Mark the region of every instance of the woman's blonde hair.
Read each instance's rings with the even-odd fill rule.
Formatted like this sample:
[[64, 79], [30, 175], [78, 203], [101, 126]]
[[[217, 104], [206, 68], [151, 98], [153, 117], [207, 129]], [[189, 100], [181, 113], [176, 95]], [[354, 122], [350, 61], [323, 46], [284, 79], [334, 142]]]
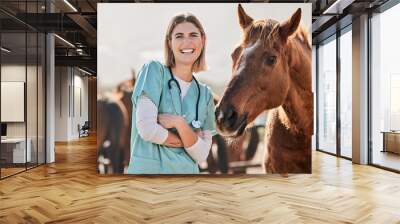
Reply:
[[206, 67], [205, 56], [205, 38], [206, 38], [204, 30], [200, 22], [193, 14], [189, 13], [183, 13], [175, 16], [174, 16], [169, 24], [165, 37], [164, 50], [165, 62], [166, 66], [170, 67], [174, 67], [176, 65], [175, 63], [175, 59], [171, 47], [170, 49], [169, 41], [172, 39], [171, 36], [174, 29], [177, 25], [182, 23], [187, 22], [191, 23], [199, 29], [202, 39], [203, 37], [204, 43], [203, 48], [200, 55], [193, 65], [193, 72], [197, 73], [206, 70], [207, 66]]

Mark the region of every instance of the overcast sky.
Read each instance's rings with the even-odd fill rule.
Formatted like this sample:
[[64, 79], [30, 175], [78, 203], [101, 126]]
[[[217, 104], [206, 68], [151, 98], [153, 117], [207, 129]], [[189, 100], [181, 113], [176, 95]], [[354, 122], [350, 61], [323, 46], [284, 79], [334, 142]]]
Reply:
[[[210, 85], [216, 93], [220, 94], [229, 81], [231, 74], [231, 61], [230, 54], [241, 38], [241, 31], [238, 23], [237, 12], [237, 3], [161, 3], [157, 4], [151, 3], [98, 3], [98, 86], [100, 90], [116, 86], [120, 81], [131, 78], [131, 69], [139, 70], [144, 63], [150, 60], [159, 60], [163, 63], [163, 43], [166, 30], [170, 19], [176, 14], [182, 12], [190, 12], [197, 16], [202, 24], [207, 35], [206, 58], [209, 70], [198, 74], [198, 79]], [[302, 8], [302, 19], [301, 23], [311, 34], [311, 3], [293, 3], [288, 4], [268, 3], [247, 3], [242, 5], [247, 13], [255, 19], [271, 18], [280, 21], [286, 20], [298, 8]]]

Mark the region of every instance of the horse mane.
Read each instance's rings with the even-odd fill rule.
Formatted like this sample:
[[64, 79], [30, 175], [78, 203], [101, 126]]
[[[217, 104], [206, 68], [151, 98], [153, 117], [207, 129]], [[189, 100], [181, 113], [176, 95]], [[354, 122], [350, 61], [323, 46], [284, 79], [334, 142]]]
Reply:
[[264, 19], [262, 20], [257, 20], [255, 21], [245, 30], [243, 38], [242, 43], [246, 44], [253, 43], [257, 40], [261, 38], [266, 39], [271, 32], [276, 24], [278, 24], [278, 22], [274, 20], [270, 19]]
[[310, 50], [311, 50], [311, 44], [309, 39], [309, 35], [308, 33], [303, 26], [299, 26], [299, 27], [296, 31], [294, 35], [292, 35], [291, 39], [297, 39], [302, 45]]
[[292, 36], [288, 40], [288, 50], [293, 51], [288, 54], [292, 56], [289, 59], [289, 64], [295, 71], [292, 75], [292, 79], [296, 82], [298, 86], [307, 91], [311, 91], [312, 87], [311, 82], [312, 84], [311, 75], [311, 50], [312, 52], [311, 44], [308, 37], [308, 33], [301, 25]]
[[[308, 118], [313, 116], [312, 86], [311, 65], [311, 44], [308, 37], [308, 32], [301, 26], [300, 26], [293, 35], [288, 38], [287, 43], [287, 52], [289, 64], [292, 70], [290, 74], [292, 82], [296, 84], [297, 94], [293, 95], [294, 98], [290, 101], [286, 102], [285, 110], [291, 114], [291, 121], [294, 123], [301, 123], [303, 127], [303, 134], [311, 136], [313, 132], [313, 120], [302, 119], [308, 116]], [[294, 130], [299, 131], [297, 126], [286, 120], [282, 122], [288, 127], [292, 127]], [[293, 107], [301, 108], [304, 112], [300, 115], [290, 111]]]
[[[261, 19], [263, 20], [258, 20], [254, 21], [247, 29], [246, 27], [243, 38], [241, 42], [245, 44], [248, 44], [253, 42], [261, 38], [265, 40], [270, 37], [271, 32], [279, 23], [278, 21], [271, 19]], [[311, 44], [310, 42], [308, 33], [304, 27], [300, 26], [299, 27], [293, 35], [289, 37], [289, 41], [291, 39], [296, 39], [306, 47], [310, 49], [311, 49]]]

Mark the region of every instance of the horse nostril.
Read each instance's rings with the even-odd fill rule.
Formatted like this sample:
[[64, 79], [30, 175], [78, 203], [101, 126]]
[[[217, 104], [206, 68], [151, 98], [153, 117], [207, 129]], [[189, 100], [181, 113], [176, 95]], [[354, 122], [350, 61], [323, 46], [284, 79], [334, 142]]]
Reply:
[[234, 121], [237, 116], [237, 114], [233, 106], [229, 106], [227, 109], [226, 118], [226, 120], [230, 121]]
[[226, 118], [229, 119], [233, 116], [234, 112], [231, 107], [228, 107], [226, 113]]
[[235, 125], [236, 120], [238, 116], [238, 115], [233, 106], [229, 104], [227, 104], [223, 107], [217, 107], [215, 113], [216, 121], [220, 124], [222, 124], [227, 127], [231, 127]]

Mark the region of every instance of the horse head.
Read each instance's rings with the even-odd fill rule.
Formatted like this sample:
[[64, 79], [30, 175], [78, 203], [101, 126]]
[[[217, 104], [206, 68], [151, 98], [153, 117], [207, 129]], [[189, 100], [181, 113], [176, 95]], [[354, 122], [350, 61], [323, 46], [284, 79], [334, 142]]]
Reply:
[[223, 135], [235, 137], [241, 135], [244, 131], [247, 125], [253, 121], [256, 117], [264, 111], [277, 107], [283, 104], [288, 94], [291, 85], [290, 68], [290, 58], [288, 55], [287, 46], [288, 40], [296, 31], [299, 25], [301, 18], [301, 9], [299, 9], [287, 20], [281, 23], [271, 19], [255, 20], [249, 16], [239, 3], [238, 10], [238, 16], [243, 35], [242, 41], [233, 51], [231, 55], [232, 59], [232, 78], [216, 110], [217, 127]]

